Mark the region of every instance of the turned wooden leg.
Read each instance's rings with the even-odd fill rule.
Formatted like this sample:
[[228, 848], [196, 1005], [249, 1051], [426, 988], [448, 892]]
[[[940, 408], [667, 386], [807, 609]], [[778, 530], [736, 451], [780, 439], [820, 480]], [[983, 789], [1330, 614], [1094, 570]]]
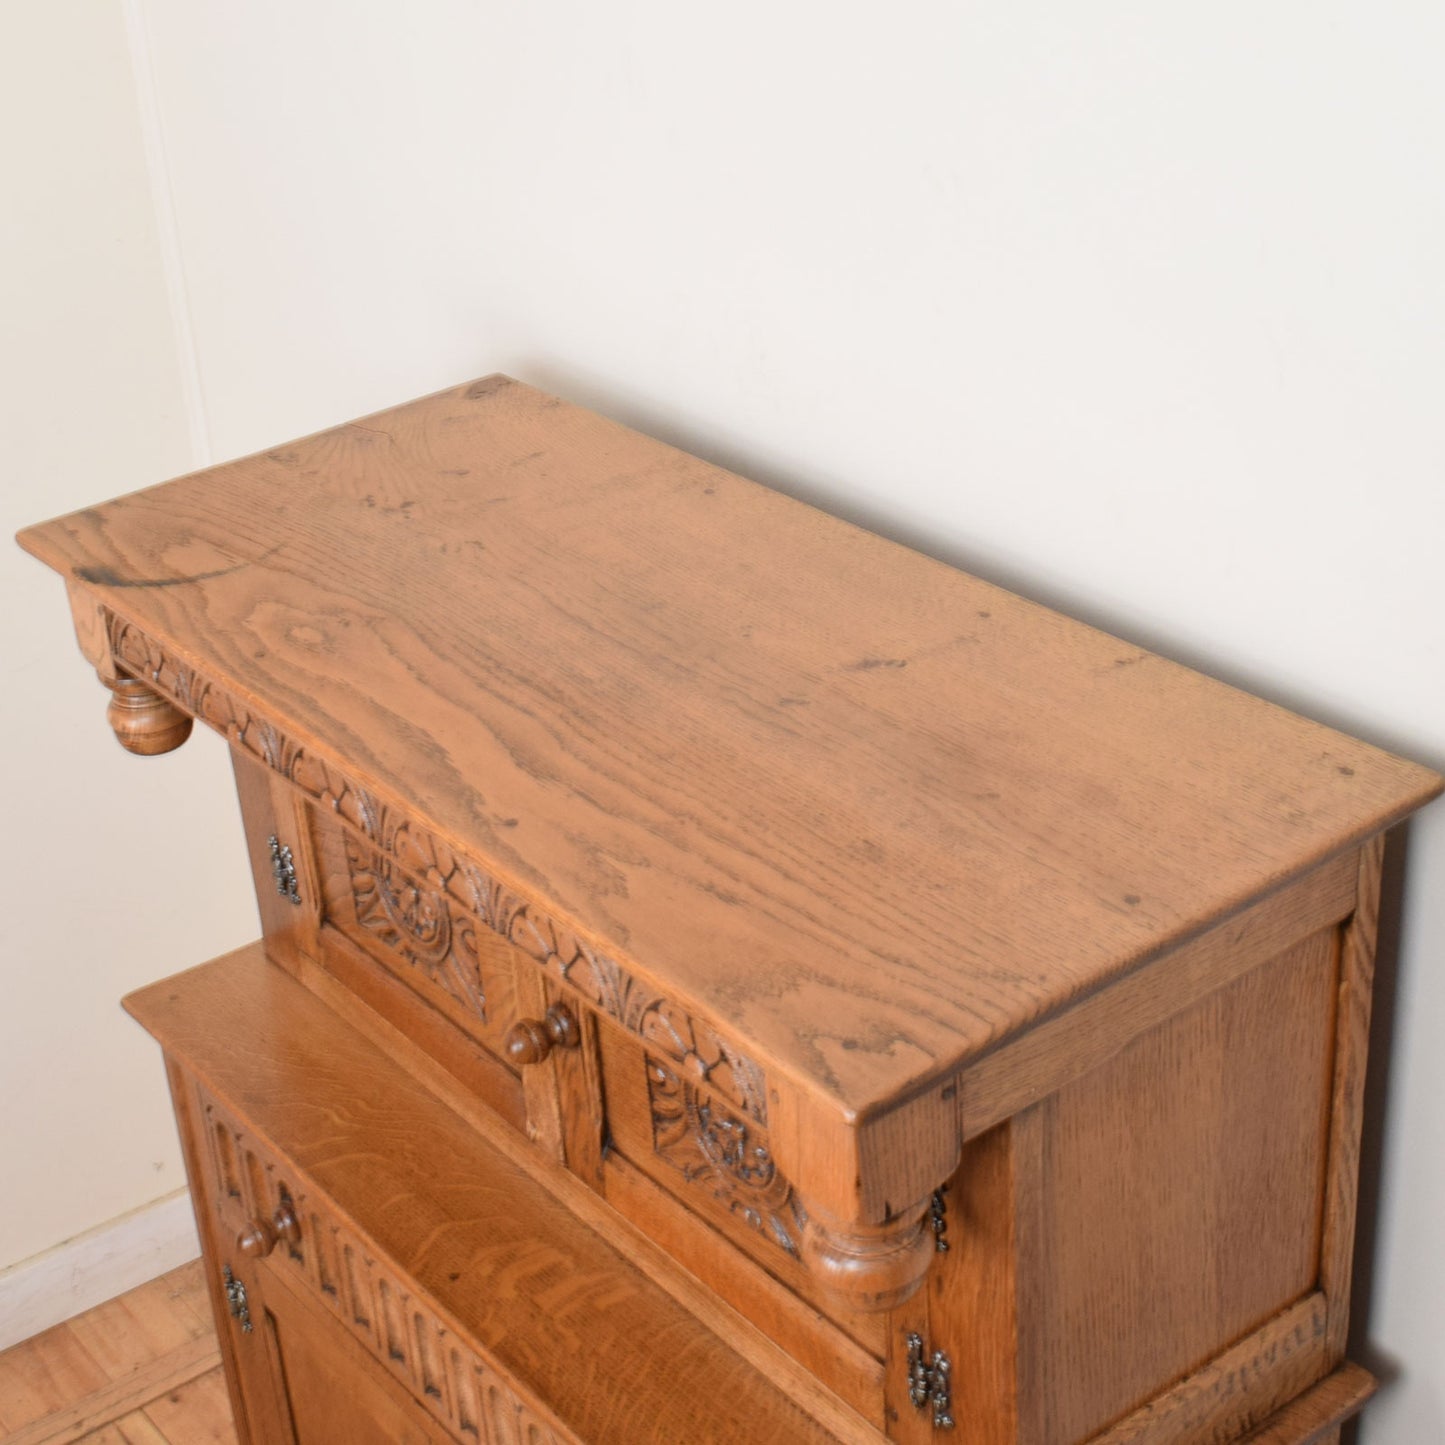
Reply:
[[130, 677], [105, 678], [102, 674], [102, 680], [113, 694], [107, 711], [107, 719], [120, 744], [130, 752], [141, 755], [156, 755], [174, 750], [186, 741], [192, 731], [193, 719], [144, 682]]
[[890, 1310], [908, 1299], [922, 1283], [936, 1250], [933, 1235], [925, 1228], [928, 1200], [883, 1225], [836, 1224], [810, 1209], [802, 1246], [803, 1258], [814, 1274], [839, 1301], [856, 1310], [869, 1312]]

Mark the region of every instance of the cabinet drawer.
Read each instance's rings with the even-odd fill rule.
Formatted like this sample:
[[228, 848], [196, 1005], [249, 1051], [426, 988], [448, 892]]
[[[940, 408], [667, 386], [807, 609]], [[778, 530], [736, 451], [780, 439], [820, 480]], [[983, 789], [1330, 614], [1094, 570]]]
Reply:
[[[602, 1177], [609, 1200], [652, 1234], [673, 1232], [669, 1217], [679, 1212], [696, 1216], [725, 1237], [733, 1249], [831, 1322], [871, 1355], [880, 1360], [886, 1351], [887, 1316], [844, 1310], [822, 1290], [802, 1260], [802, 1237], [808, 1216], [792, 1185], [773, 1159], [761, 1095], [742, 1103], [719, 1097], [677, 1063], [648, 1049], [641, 1040], [601, 1019], [597, 1028], [608, 1145]], [[634, 1170], [661, 1189], [639, 1189], [631, 1178]], [[735, 1259], [723, 1273], [734, 1276], [748, 1265]], [[706, 1282], [726, 1294], [729, 1281], [713, 1277]]]
[[440, 1013], [490, 1055], [506, 1066], [505, 1036], [518, 1017], [516, 994], [517, 951], [451, 900], [443, 890], [432, 887], [339, 826], [316, 815], [313, 828], [322, 899], [322, 920], [384, 967], [392, 977]]

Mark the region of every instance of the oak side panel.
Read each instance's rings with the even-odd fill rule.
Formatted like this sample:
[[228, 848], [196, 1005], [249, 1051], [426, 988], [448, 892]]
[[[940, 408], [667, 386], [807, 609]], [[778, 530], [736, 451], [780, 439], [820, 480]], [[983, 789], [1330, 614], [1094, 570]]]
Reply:
[[1333, 1043], [1338, 929], [1320, 931], [1145, 1036], [1043, 1104], [1042, 1214], [1038, 1258], [1044, 1303], [1033, 1319], [1030, 1343], [1045, 1412], [1045, 1440], [1079, 1441], [1144, 1402], [1310, 1291], [1317, 1280]]
[[1013, 1445], [1017, 1438], [1017, 1322], [1015, 1236], [1016, 1190], [1032, 1182], [1016, 1177], [1015, 1136], [1026, 1132], [1034, 1121], [1026, 1119], [1000, 1127], [971, 1142], [943, 1199], [948, 1251], [938, 1255], [927, 1280], [930, 1347], [946, 1350], [951, 1361], [958, 1438], [967, 1445]]
[[940, 1195], [942, 1232], [932, 1230], [937, 1247], [924, 1289], [890, 1316], [890, 1360], [886, 1384], [890, 1437], [902, 1445], [938, 1445], [931, 1403], [919, 1409], [908, 1399], [907, 1336], [916, 1332], [923, 1340], [926, 1360], [941, 1350], [948, 1357], [954, 1426], [946, 1438], [961, 1445], [1034, 1445], [1021, 1423], [1021, 1382], [1019, 1378], [1019, 1250], [1028, 1244], [1017, 1226], [1038, 1186], [1038, 1114], [1032, 1110], [968, 1142], [959, 1167]]

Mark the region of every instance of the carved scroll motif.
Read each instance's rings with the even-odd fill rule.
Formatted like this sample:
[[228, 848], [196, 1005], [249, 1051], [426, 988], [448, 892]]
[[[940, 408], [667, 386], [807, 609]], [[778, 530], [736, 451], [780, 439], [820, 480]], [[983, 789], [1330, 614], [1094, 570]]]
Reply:
[[767, 1122], [766, 1089], [762, 1070], [714, 1030], [645, 985], [537, 905], [525, 899], [402, 812], [382, 802], [336, 767], [311, 753], [196, 670], [176, 660], [140, 629], [107, 611], [107, 629], [115, 661], [284, 778], [321, 807], [328, 808], [352, 830], [424, 887], [446, 895], [484, 927], [506, 938], [558, 979], [759, 1123]]
[[657, 1060], [649, 1057], [646, 1062], [655, 1154], [682, 1173], [687, 1182], [701, 1184], [732, 1213], [741, 1217], [751, 1228], [796, 1258], [800, 1257], [799, 1241], [807, 1217], [790, 1183], [778, 1170], [764, 1136], [754, 1123], [734, 1115]]
[[445, 991], [472, 1014], [485, 1021], [488, 1015], [474, 919], [459, 910], [455, 915], [445, 895], [422, 888], [375, 851], [362, 847], [347, 833], [344, 840], [351, 894], [358, 925]]

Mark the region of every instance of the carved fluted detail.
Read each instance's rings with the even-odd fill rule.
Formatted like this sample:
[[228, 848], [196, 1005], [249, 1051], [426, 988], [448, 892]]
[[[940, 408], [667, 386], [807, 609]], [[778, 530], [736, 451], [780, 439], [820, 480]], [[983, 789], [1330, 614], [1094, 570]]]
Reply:
[[838, 1224], [810, 1209], [803, 1235], [803, 1258], [814, 1274], [840, 1302], [857, 1311], [874, 1312], [890, 1310], [910, 1298], [922, 1284], [935, 1253], [933, 1236], [924, 1226], [930, 1203], [925, 1199], [881, 1226], [858, 1223]]
[[107, 679], [101, 676], [112, 695], [107, 712], [107, 719], [119, 743], [130, 752], [141, 755], [156, 755], [171, 751], [181, 746], [191, 734], [193, 719], [145, 682], [124, 676]]

